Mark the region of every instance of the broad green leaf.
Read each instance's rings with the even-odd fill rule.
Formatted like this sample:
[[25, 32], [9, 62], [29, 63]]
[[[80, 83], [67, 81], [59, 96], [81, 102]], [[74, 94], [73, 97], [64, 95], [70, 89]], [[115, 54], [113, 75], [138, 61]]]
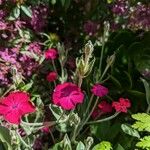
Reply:
[[138, 113], [133, 115], [132, 114], [132, 118], [136, 120], [137, 120], [132, 126], [133, 128], [138, 130], [139, 131], [146, 131], [150, 132], [150, 115], [145, 113]]
[[140, 91], [132, 90], [127, 90], [127, 92], [133, 96], [141, 97], [144, 98], [145, 96], [145, 94]]
[[11, 137], [10, 133], [8, 129], [2, 126], [0, 126], [0, 141], [5, 144], [7, 145], [7, 150], [12, 150], [11, 141]]
[[139, 140], [141, 141], [137, 143], [136, 146], [141, 148], [145, 150], [150, 150], [150, 136], [146, 136], [143, 138]]
[[147, 103], [150, 107], [150, 87], [147, 81], [146, 80], [141, 78], [141, 81], [143, 82], [145, 89], [146, 93], [146, 97]]
[[140, 138], [140, 136], [137, 130], [133, 129], [131, 126], [124, 124], [122, 124], [121, 127], [123, 131], [124, 132], [129, 135], [135, 137]]
[[28, 17], [32, 18], [32, 11], [29, 7], [25, 5], [21, 5], [21, 9]]
[[85, 145], [80, 141], [77, 146], [76, 149], [77, 150], [85, 150]]
[[119, 144], [118, 144], [115, 150], [126, 150]]
[[94, 146], [92, 150], [112, 150], [112, 148], [111, 143], [106, 141], [102, 141], [102, 142]]

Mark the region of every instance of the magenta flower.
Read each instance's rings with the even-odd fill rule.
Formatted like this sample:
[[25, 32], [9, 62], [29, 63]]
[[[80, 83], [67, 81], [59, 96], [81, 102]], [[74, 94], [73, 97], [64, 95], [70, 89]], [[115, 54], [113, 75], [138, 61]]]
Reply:
[[57, 85], [52, 96], [52, 99], [54, 103], [55, 104], [62, 107], [63, 109], [67, 110], [71, 110], [75, 108], [75, 107], [78, 103], [82, 103], [84, 98], [84, 95], [81, 90], [78, 86], [72, 83], [68, 82], [65, 83]]
[[99, 109], [104, 113], [108, 113], [112, 112], [112, 108], [111, 104], [110, 104], [105, 101], [104, 101], [100, 102], [100, 104], [98, 106]]
[[100, 84], [96, 84], [92, 87], [91, 91], [93, 94], [99, 97], [102, 97], [108, 94], [108, 89]]
[[57, 50], [55, 49], [49, 49], [45, 51], [45, 57], [46, 59], [50, 59], [53, 60], [57, 58], [58, 54]]
[[57, 73], [55, 72], [50, 72], [46, 77], [47, 81], [52, 82], [56, 80], [57, 78]]
[[114, 107], [117, 112], [122, 112], [127, 113], [127, 108], [130, 108], [131, 106], [131, 104], [129, 100], [124, 98], [120, 98], [119, 101], [120, 102], [114, 102], [112, 103], [112, 107]]
[[2, 115], [6, 121], [11, 122], [9, 123], [18, 124], [16, 125], [20, 124], [21, 117], [25, 115], [26, 114], [35, 112], [35, 108], [29, 100], [30, 100], [28, 93], [23, 92], [21, 91], [17, 91], [19, 92], [14, 92], [9, 94], [8, 96], [1, 99], [0, 106], [0, 115]]

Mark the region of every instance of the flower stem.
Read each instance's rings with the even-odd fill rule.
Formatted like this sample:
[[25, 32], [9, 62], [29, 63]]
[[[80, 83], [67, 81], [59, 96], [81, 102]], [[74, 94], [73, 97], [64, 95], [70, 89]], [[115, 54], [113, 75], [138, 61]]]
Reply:
[[53, 144], [56, 144], [55, 139], [51, 130], [49, 130], [49, 132], [53, 142]]
[[31, 148], [23, 139], [17, 131], [16, 132], [16, 133], [19, 139], [26, 148], [29, 147], [27, 148]]
[[86, 110], [83, 116], [87, 116], [86, 115], [92, 103], [92, 101], [94, 96], [93, 93], [90, 99]]
[[109, 117], [102, 119], [94, 121], [87, 122], [86, 124], [95, 124], [103, 122], [110, 120], [114, 118], [120, 114], [120, 112], [116, 112], [116, 113]]
[[107, 65], [103, 73], [100, 78], [100, 82], [102, 80], [110, 66], [111, 65]]
[[80, 74], [79, 76], [78, 87], [81, 87], [83, 80], [82, 76]]
[[102, 39], [102, 46], [100, 58], [99, 67], [100, 74], [101, 76], [102, 68], [102, 63], [104, 51], [105, 43], [105, 32], [104, 35]]
[[83, 122], [82, 120], [80, 127], [79, 125], [79, 130], [78, 128], [74, 136], [74, 141], [76, 137], [80, 132], [85, 124], [86, 124], [90, 117], [97, 105], [99, 98], [98, 96], [93, 107], [91, 111], [85, 120], [83, 118]]
[[43, 122], [41, 123], [31, 123], [22, 121], [20, 122], [24, 125], [33, 126], [43, 126]]
[[56, 66], [54, 60], [52, 60], [52, 64], [55, 72], [58, 74], [57, 71]]
[[8, 89], [8, 91], [7, 89], [1, 97], [3, 97], [13, 89], [14, 89], [14, 86], [10, 86]]

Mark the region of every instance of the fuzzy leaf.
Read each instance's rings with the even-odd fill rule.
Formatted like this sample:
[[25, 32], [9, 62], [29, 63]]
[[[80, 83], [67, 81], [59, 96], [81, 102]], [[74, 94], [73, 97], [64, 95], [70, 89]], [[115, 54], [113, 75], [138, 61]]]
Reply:
[[140, 138], [140, 136], [137, 130], [133, 129], [131, 126], [124, 124], [122, 124], [121, 127], [124, 132], [129, 135], [135, 137]]
[[21, 5], [21, 8], [24, 13], [29, 17], [32, 18], [32, 13], [31, 9], [27, 6], [25, 5]]
[[136, 120], [138, 120], [131, 126], [134, 128], [138, 130], [139, 131], [146, 131], [150, 132], [150, 115], [145, 113], [140, 113], [132, 115], [132, 118]]

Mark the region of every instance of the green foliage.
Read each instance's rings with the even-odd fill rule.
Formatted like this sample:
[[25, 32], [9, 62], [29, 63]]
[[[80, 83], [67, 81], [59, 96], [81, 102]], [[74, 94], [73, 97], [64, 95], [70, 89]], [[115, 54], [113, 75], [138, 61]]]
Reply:
[[12, 150], [11, 142], [11, 138], [10, 133], [8, 129], [2, 126], [0, 126], [0, 140], [4, 145], [4, 147], [8, 150]]
[[143, 149], [150, 150], [150, 136], [146, 136], [143, 138], [139, 140], [141, 141], [137, 143], [136, 146], [142, 148]]
[[77, 150], [85, 150], [85, 145], [80, 141], [77, 146], [76, 149]]
[[150, 132], [150, 115], [145, 113], [140, 113], [132, 115], [132, 118], [136, 120], [138, 120], [131, 126], [134, 128], [138, 130], [139, 131], [146, 131]]
[[146, 80], [141, 78], [142, 81], [144, 85], [146, 93], [146, 96], [147, 104], [150, 105], [150, 88], [149, 84]]
[[137, 130], [133, 129], [130, 125], [122, 124], [121, 127], [124, 132], [129, 135], [135, 137], [140, 138], [140, 136]]
[[70, 139], [69, 140], [67, 133], [64, 137], [64, 139], [60, 142], [56, 144], [54, 144], [56, 145], [52, 148], [48, 150], [72, 150]]
[[112, 148], [111, 143], [106, 141], [102, 141], [102, 142], [94, 146], [92, 150], [112, 150]]
[[[138, 129], [140, 131], [145, 131], [150, 132], [150, 115], [145, 113], [140, 113], [132, 115], [132, 119], [133, 117], [136, 121], [137, 120], [133, 125], [133, 128]], [[150, 150], [150, 136], [144, 136], [144, 137], [140, 139], [140, 140], [136, 145], [136, 146], [141, 148], [143, 149]]]
[[32, 18], [32, 13], [31, 9], [27, 6], [25, 5], [21, 5], [21, 9], [28, 17]]
[[115, 150], [126, 150], [119, 144], [118, 144]]

